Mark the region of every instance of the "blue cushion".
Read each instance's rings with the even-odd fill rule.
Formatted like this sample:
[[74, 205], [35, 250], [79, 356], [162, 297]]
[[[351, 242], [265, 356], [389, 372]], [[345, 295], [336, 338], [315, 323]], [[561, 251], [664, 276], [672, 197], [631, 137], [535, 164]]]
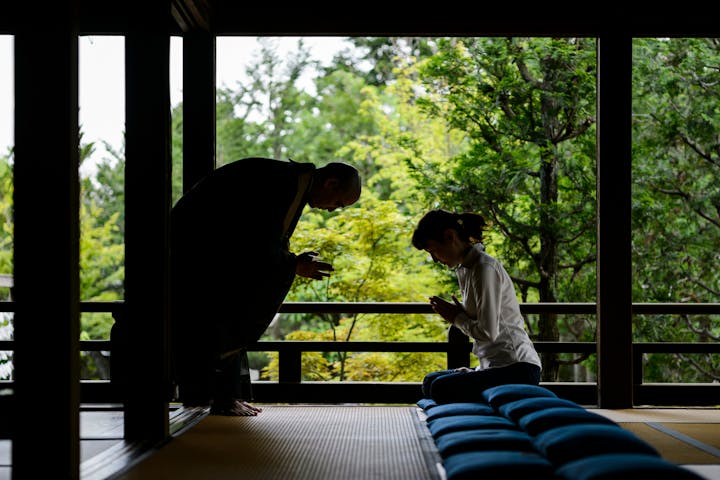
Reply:
[[520, 418], [530, 413], [547, 408], [558, 407], [583, 408], [583, 407], [572, 401], [556, 397], [534, 397], [532, 398], [527, 398], [506, 403], [498, 408], [501, 414], [514, 421], [518, 422]]
[[456, 431], [469, 430], [492, 429], [506, 429], [517, 430], [518, 428], [515, 423], [504, 417], [492, 415], [457, 415], [453, 416], [439, 418], [427, 425], [430, 432], [435, 439], [447, 433]]
[[424, 410], [427, 410], [437, 405], [437, 404], [434, 399], [427, 398], [423, 398], [419, 400], [418, 400], [416, 404], [419, 407]]
[[432, 408], [432, 410], [427, 413], [427, 421], [430, 422], [439, 418], [456, 415], [495, 415], [496, 413], [494, 409], [487, 404], [483, 403], [463, 402], [456, 403], [453, 403], [438, 405]]
[[526, 398], [543, 397], [558, 397], [555, 393], [541, 386], [526, 384], [506, 384], [488, 388], [482, 392], [482, 396], [492, 407], [498, 409], [500, 406], [510, 402]]
[[527, 433], [518, 430], [498, 429], [484, 429], [482, 430], [474, 430], [458, 431], [447, 433], [439, 437], [435, 442], [438, 451], [443, 458], [458, 453], [470, 451], [499, 450], [537, 452], [533, 444], [532, 439]]
[[585, 457], [593, 455], [613, 453], [635, 453], [659, 456], [657, 450], [649, 444], [631, 432], [615, 425], [595, 424], [579, 424], [551, 429], [534, 437], [533, 442], [538, 451], [556, 466]]
[[620, 428], [618, 424], [606, 417], [588, 410], [571, 407], [553, 407], [546, 409], [540, 410], [526, 415], [519, 419], [518, 425], [532, 436], [536, 436], [541, 433], [554, 428], [575, 424], [603, 424], [614, 425]]
[[525, 478], [536, 480], [548, 480], [553, 478], [553, 468], [551, 463], [537, 453], [510, 451], [494, 451], [470, 452], [465, 452], [452, 455], [444, 459], [443, 463], [448, 480], [505, 480]]
[[617, 453], [615, 454], [594, 455], [570, 462], [556, 469], [555, 473], [558, 480], [643, 480], [647, 479], [654, 480], [702, 480], [701, 476], [689, 470], [669, 462], [657, 456], [633, 453]]

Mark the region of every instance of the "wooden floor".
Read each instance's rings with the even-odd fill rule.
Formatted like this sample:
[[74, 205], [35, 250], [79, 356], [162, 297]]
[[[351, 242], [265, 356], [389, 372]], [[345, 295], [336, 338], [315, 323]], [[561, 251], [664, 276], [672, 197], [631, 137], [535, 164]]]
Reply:
[[[415, 406], [263, 405], [264, 411], [257, 417], [227, 417], [207, 416], [207, 412], [175, 408], [170, 411], [172, 440], [156, 451], [139, 451], [123, 440], [123, 414], [121, 410], [98, 409], [81, 412], [81, 480], [127, 480], [205, 478], [221, 480], [225, 478], [280, 479], [392, 479], [441, 480], [444, 475], [434, 444]], [[591, 409], [619, 423], [650, 443], [668, 460], [691, 469], [708, 480], [720, 480], [720, 408], [664, 409], [637, 408], [621, 410]], [[11, 478], [11, 440], [0, 440], [0, 480]]]
[[[94, 405], [90, 407], [84, 407], [80, 413], [80, 449], [81, 465], [80, 472], [82, 480], [108, 480], [116, 477], [118, 473], [129, 468], [147, 455], [154, 453], [124, 440], [124, 419], [121, 405]], [[198, 409], [188, 410], [174, 404], [169, 410], [170, 430], [173, 435], [180, 435], [206, 415], [206, 411]], [[11, 456], [11, 440], [0, 438], [0, 480], [8, 480], [12, 479]]]

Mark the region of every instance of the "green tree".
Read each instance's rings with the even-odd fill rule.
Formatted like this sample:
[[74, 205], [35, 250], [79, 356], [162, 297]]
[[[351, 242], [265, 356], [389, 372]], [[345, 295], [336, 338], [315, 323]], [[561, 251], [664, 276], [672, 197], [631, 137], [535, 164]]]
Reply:
[[[334, 274], [325, 282], [297, 279], [289, 296], [288, 301], [390, 302], [397, 301], [423, 301], [434, 291], [437, 278], [424, 268], [423, 254], [409, 249], [408, 240], [412, 227], [407, 217], [397, 210], [395, 202], [376, 199], [371, 191], [365, 194], [361, 205], [348, 208], [326, 219], [324, 214], [307, 211], [292, 240], [293, 247], [299, 251], [314, 249], [322, 253], [322, 258], [335, 266]], [[444, 340], [445, 323], [436, 316], [417, 315], [369, 314], [340, 315], [322, 314], [314, 330], [308, 330], [306, 321], [285, 335], [286, 339], [350, 341], [399, 341]], [[303, 361], [303, 376], [307, 379], [361, 380], [370, 378], [386, 381], [419, 381], [431, 364], [441, 368], [444, 359], [443, 355], [379, 353], [339, 353], [324, 356], [320, 362], [320, 355], [310, 356]], [[271, 378], [277, 375], [277, 363], [275, 359], [266, 371]]]
[[[13, 190], [11, 152], [6, 156], [0, 156], [0, 274], [7, 275], [13, 275], [13, 217], [12, 210]], [[0, 312], [0, 340], [11, 340], [13, 335], [12, 313]], [[0, 379], [7, 380], [12, 377], [12, 356], [11, 352], [0, 351]], [[0, 301], [6, 301], [10, 299], [10, 288], [0, 288]]]
[[[595, 147], [595, 44], [591, 38], [468, 38], [439, 40], [439, 53], [422, 62], [420, 69], [426, 92], [416, 100], [429, 115], [444, 119], [449, 126], [467, 133], [469, 148], [448, 160], [451, 166], [436, 170], [434, 165], [415, 163], [413, 167], [430, 203], [458, 211], [476, 211], [487, 217], [494, 229], [488, 237], [490, 251], [502, 259], [509, 271], [523, 300], [546, 302], [587, 300], [594, 297], [595, 227], [594, 157]], [[594, 329], [576, 329], [577, 324], [587, 326], [584, 319], [572, 317], [559, 324], [556, 314], [539, 315], [536, 329], [528, 325], [536, 340], [552, 341], [581, 332], [585, 337], [594, 334]], [[561, 361], [555, 354], [543, 354], [543, 380], [557, 380], [561, 364], [584, 360]]]
[[[97, 178], [81, 178], [80, 233], [80, 292], [82, 301], [117, 300], [122, 297], [122, 281], [124, 274], [124, 251], [121, 234], [122, 224], [118, 207], [117, 192], [109, 192], [107, 179], [111, 177], [105, 174], [112, 168], [102, 163], [98, 167]], [[13, 177], [11, 156], [0, 157], [0, 215], [2, 219], [2, 229], [0, 233], [0, 272], [13, 274]], [[81, 316], [81, 339], [107, 339], [113, 320], [109, 314], [101, 313], [86, 313]], [[107, 361], [99, 352], [83, 352], [82, 378], [108, 378]], [[92, 155], [94, 144], [81, 144], [80, 153], [81, 164]], [[4, 316], [0, 328], [11, 329], [11, 319]], [[106, 207], [114, 212], [107, 214]]]
[[260, 41], [261, 49], [253, 61], [246, 68], [247, 82], [239, 82], [234, 91], [226, 88], [219, 90], [217, 102], [217, 166], [245, 157], [293, 158], [300, 150], [293, 140], [293, 134], [298, 129], [299, 111], [313, 111], [313, 96], [304, 91], [299, 83], [303, 74], [317, 63], [309, 59], [309, 52], [304, 49], [302, 40], [299, 41], [297, 50], [283, 59], [277, 52], [277, 46], [269, 37]]
[[[109, 143], [105, 142], [104, 147], [109, 155], [96, 161], [90, 175], [81, 177], [81, 202], [86, 208], [95, 209], [94, 213], [97, 224], [105, 224], [111, 221], [116, 224], [117, 228], [110, 231], [114, 243], [120, 244], [124, 243], [125, 226], [125, 216], [124, 207], [125, 197], [124, 186], [125, 170], [124, 149], [118, 150], [114, 149]], [[81, 157], [81, 163], [87, 163], [96, 147], [92, 144], [82, 144]]]
[[183, 104], [181, 102], [173, 107], [171, 115], [171, 203], [174, 205], [183, 193]]
[[[81, 177], [80, 206], [80, 290], [81, 301], [110, 301], [121, 300], [124, 296], [124, 160], [122, 153], [115, 151], [108, 144], [104, 145], [111, 156], [97, 161], [90, 175]], [[110, 313], [82, 313], [80, 321], [80, 340], [100, 340], [109, 338], [112, 325], [114, 321]], [[81, 359], [81, 378], [90, 379], [109, 379], [109, 359], [101, 352], [83, 352]], [[80, 152], [80, 164], [89, 161], [95, 147], [93, 143], [85, 144], [81, 143]]]
[[[13, 228], [14, 224], [13, 215], [13, 184], [12, 161], [10, 155], [6, 156], [0, 156], [0, 273], [5, 274], [13, 274]], [[8, 296], [10, 292], [5, 292]], [[6, 295], [3, 299], [7, 299]]]
[[[350, 41], [356, 48], [343, 50], [337, 54], [332, 67], [334, 69], [347, 69], [362, 77], [367, 85], [379, 87], [386, 87], [398, 79], [396, 70], [399, 59], [404, 59], [410, 57], [427, 57], [435, 53], [435, 45], [432, 38], [420, 37], [350, 37]], [[363, 65], [371, 65], [371, 68], [362, 68]]]
[[[716, 38], [686, 38], [658, 39], [634, 39], [633, 118], [633, 270], [634, 302], [715, 302], [720, 294], [720, 273], [716, 268], [719, 258], [717, 246], [720, 242], [720, 164], [718, 133], [720, 125], [720, 40]], [[664, 315], [650, 318], [636, 317], [634, 325], [634, 341], [716, 342], [720, 339], [720, 323], [711, 316]], [[711, 355], [679, 355], [654, 355], [647, 359], [646, 379], [650, 381], [719, 381], [720, 362]]]

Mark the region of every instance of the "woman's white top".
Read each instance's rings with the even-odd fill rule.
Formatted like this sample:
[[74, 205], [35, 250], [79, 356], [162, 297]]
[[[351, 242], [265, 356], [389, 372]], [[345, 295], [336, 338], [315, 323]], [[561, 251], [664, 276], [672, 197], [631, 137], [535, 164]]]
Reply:
[[478, 358], [480, 363], [476, 370], [505, 366], [518, 362], [526, 362], [541, 366], [540, 359], [525, 329], [524, 322], [511, 278], [500, 262], [486, 253], [482, 244], [476, 243], [456, 270], [465, 312], [456, 316], [453, 323], [464, 333], [474, 340], [473, 352]]

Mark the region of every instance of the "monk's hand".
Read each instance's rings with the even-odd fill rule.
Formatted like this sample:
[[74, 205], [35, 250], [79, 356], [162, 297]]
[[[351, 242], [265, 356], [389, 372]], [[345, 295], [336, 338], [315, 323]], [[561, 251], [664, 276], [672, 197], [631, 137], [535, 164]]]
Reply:
[[297, 256], [296, 274], [303, 277], [318, 280], [329, 277], [333, 269], [331, 264], [318, 259], [318, 252], [309, 251], [311, 252], [305, 252]]
[[439, 314], [445, 321], [451, 324], [453, 323], [456, 316], [464, 311], [462, 306], [455, 296], [453, 296], [453, 303], [449, 302], [438, 296], [431, 296], [429, 299], [431, 306], [435, 312]]

